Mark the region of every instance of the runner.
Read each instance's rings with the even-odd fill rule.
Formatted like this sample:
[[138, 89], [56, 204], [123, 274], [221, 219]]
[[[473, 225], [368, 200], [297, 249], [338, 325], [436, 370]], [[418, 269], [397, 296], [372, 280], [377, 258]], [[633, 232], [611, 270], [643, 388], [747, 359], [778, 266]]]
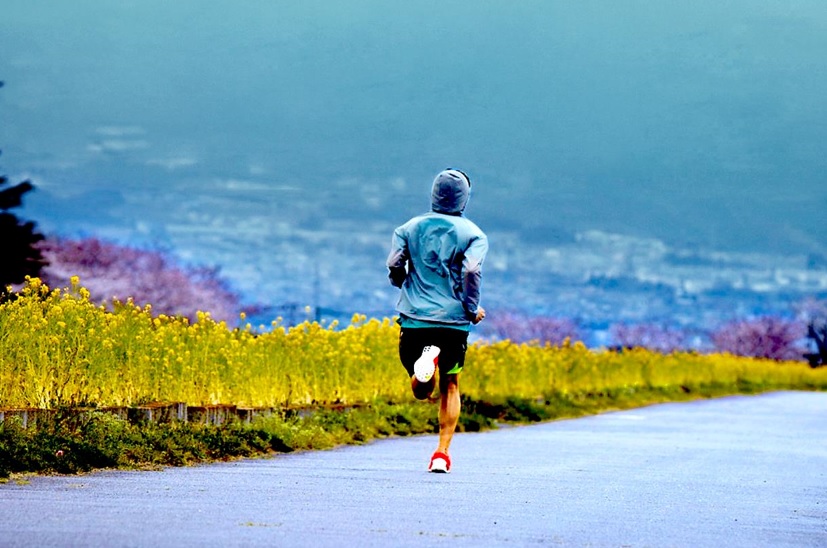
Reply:
[[434, 178], [431, 195], [432, 211], [413, 218], [394, 231], [391, 251], [387, 261], [391, 283], [401, 289], [397, 308], [401, 329], [399, 343], [400, 359], [410, 378], [413, 395], [420, 400], [429, 398], [435, 386], [438, 371], [440, 400], [439, 417], [439, 444], [429, 463], [428, 471], [448, 473], [451, 467], [449, 448], [460, 415], [460, 397], [458, 379], [464, 365], [470, 328], [485, 318], [485, 310], [480, 306], [481, 268], [488, 249], [487, 236], [463, 214], [470, 196], [471, 182], [466, 174], [457, 169], [445, 169]]

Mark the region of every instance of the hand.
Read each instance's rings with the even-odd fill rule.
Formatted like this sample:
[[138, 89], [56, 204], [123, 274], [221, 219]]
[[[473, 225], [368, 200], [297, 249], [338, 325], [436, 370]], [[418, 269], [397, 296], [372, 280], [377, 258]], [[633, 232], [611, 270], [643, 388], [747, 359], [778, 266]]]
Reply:
[[479, 324], [485, 317], [486, 313], [483, 307], [478, 307], [478, 311], [476, 315], [476, 316], [472, 322], [475, 325]]

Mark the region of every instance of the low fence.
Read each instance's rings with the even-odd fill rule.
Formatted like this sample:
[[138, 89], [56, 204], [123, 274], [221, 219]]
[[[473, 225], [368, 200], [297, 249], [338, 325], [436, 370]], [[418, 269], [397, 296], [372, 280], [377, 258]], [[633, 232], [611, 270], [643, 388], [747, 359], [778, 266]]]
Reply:
[[[259, 416], [267, 416], [277, 413], [287, 416], [307, 416], [319, 409], [331, 409], [344, 410], [358, 406], [345, 406], [262, 408], [239, 407], [234, 405], [189, 406], [181, 402], [153, 402], [144, 405], [128, 407], [75, 408], [60, 412], [80, 415], [84, 413], [95, 412], [109, 413], [133, 423], [148, 422], [162, 423], [179, 422], [197, 423], [218, 426], [233, 421], [249, 423]], [[7, 420], [17, 420], [23, 428], [33, 428], [41, 424], [47, 424], [55, 419], [58, 411], [51, 409], [27, 408], [0, 408], [0, 426]]]

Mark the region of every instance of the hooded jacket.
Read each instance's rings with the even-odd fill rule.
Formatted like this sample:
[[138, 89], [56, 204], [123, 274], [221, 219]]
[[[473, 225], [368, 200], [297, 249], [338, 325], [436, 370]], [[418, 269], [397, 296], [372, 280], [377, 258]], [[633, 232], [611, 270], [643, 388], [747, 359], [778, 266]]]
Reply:
[[391, 283], [401, 289], [396, 311], [404, 316], [416, 320], [460, 327], [467, 326], [476, 317], [479, 305], [483, 263], [488, 249], [487, 237], [473, 222], [464, 217], [463, 213], [470, 197], [470, 180], [457, 170], [445, 170], [437, 175], [433, 183], [431, 197], [432, 211], [413, 218], [395, 230], [387, 263]]

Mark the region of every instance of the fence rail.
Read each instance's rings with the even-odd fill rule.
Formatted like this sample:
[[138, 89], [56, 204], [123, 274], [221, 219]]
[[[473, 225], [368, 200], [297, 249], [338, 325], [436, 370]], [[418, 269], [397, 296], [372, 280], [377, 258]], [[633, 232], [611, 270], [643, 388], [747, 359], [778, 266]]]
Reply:
[[[364, 407], [364, 405], [331, 405], [312, 407], [271, 407], [259, 408], [228, 405], [189, 406], [181, 402], [153, 402], [133, 407], [71, 408], [65, 412], [78, 415], [93, 412], [109, 413], [132, 423], [151, 422], [160, 423], [183, 422], [218, 426], [233, 421], [249, 424], [257, 417], [270, 415], [278, 413], [287, 416], [307, 416], [320, 409], [346, 410], [358, 407]], [[53, 409], [25, 408], [0, 408], [0, 426], [8, 420], [17, 420], [23, 428], [35, 428], [39, 425], [47, 424], [55, 419], [58, 411]]]

